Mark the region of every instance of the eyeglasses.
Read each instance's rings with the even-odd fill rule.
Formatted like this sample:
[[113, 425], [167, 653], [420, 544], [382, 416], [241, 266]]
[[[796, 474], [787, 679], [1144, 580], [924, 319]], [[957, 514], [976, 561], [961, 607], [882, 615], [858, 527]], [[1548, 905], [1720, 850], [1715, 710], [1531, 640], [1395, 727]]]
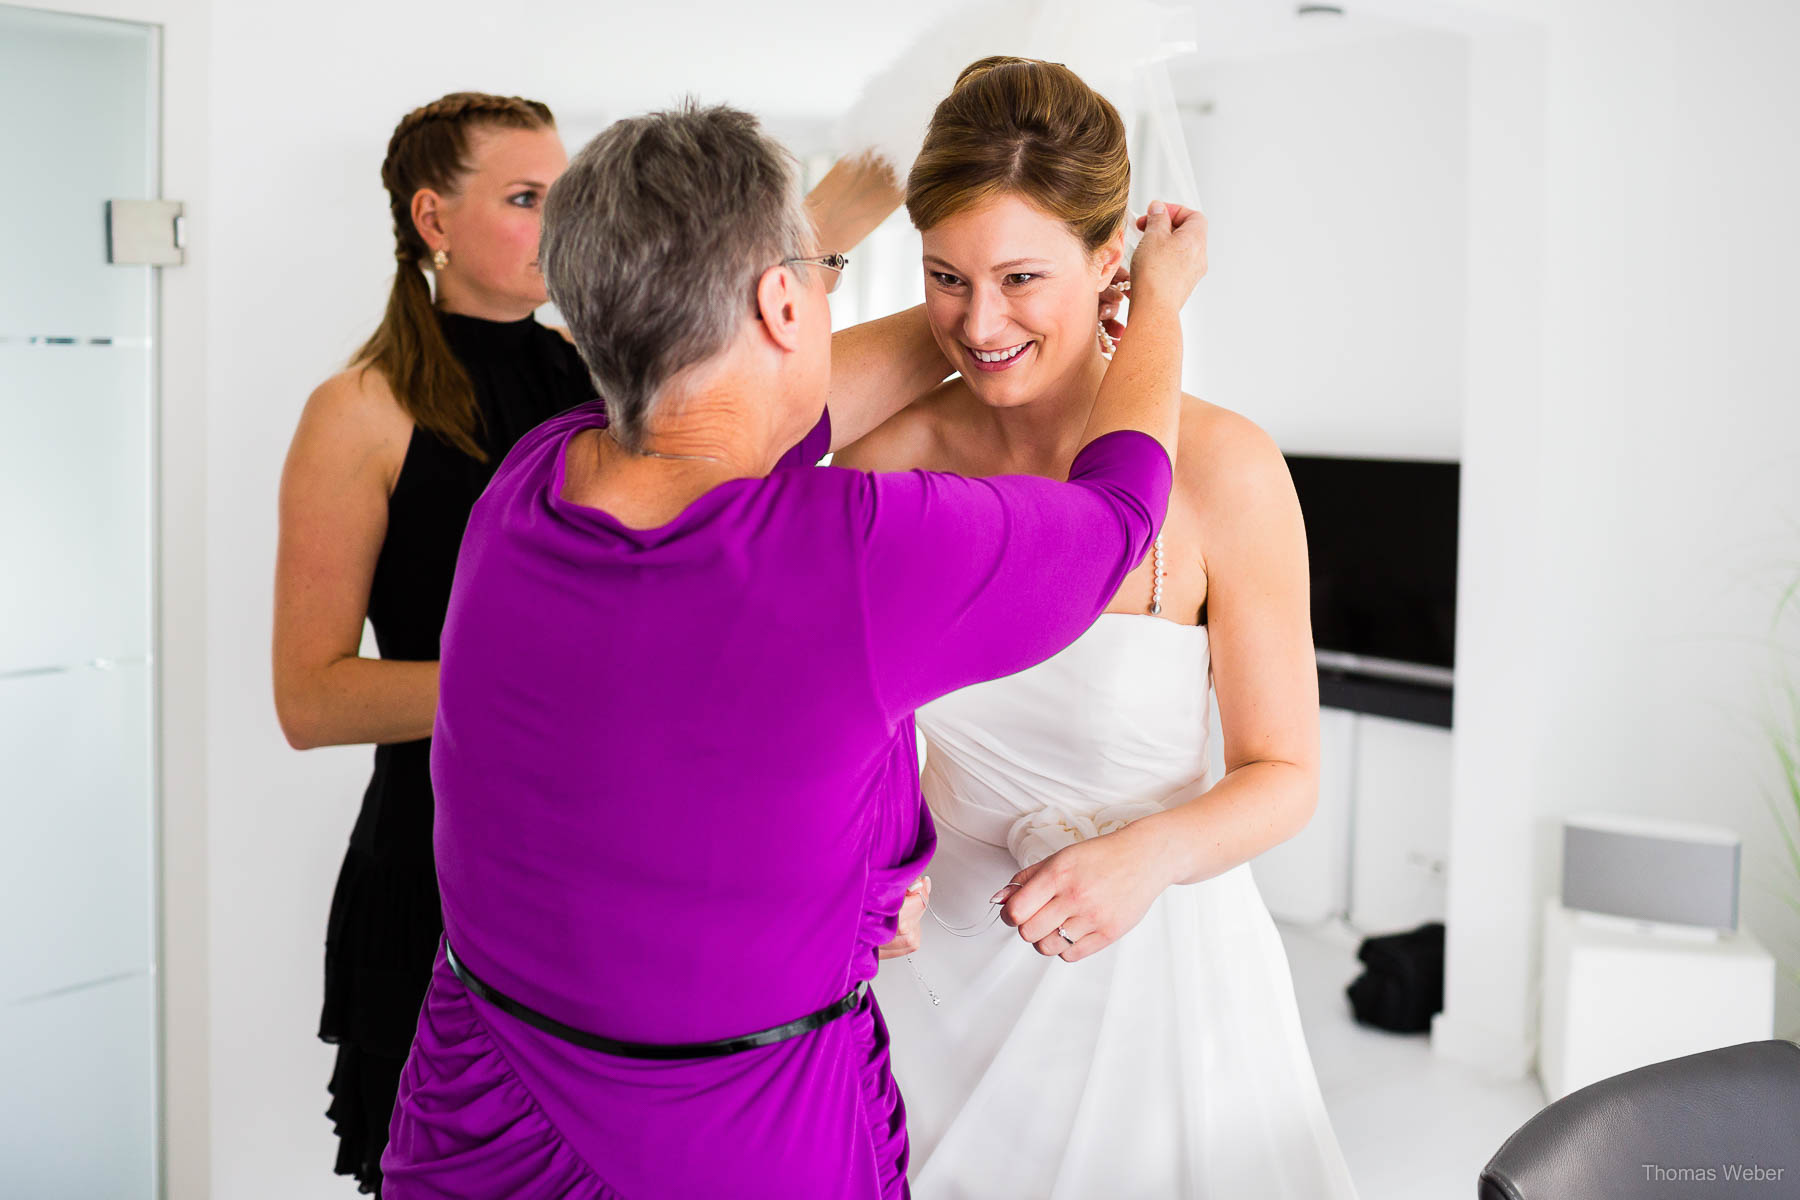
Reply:
[[836, 291], [842, 279], [842, 274], [849, 264], [849, 257], [841, 253], [833, 253], [815, 257], [800, 257], [784, 259], [781, 265], [807, 264], [826, 268], [833, 273], [826, 278], [826, 291], [828, 295]]

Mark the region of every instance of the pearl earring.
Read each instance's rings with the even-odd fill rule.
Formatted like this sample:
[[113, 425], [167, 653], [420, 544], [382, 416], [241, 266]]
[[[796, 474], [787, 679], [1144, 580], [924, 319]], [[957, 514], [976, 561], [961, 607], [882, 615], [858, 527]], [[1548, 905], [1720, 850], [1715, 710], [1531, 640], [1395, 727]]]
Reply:
[[[1098, 334], [1099, 342], [1102, 353], [1109, 358], [1116, 352], [1117, 342], [1107, 331], [1103, 322], [1099, 327]], [[1110, 283], [1109, 287], [1124, 293], [1129, 291], [1129, 280], [1115, 280]]]
[[446, 268], [449, 263], [449, 257], [448, 252], [441, 248], [434, 251], [432, 255], [432, 261], [435, 268], [440, 271]]

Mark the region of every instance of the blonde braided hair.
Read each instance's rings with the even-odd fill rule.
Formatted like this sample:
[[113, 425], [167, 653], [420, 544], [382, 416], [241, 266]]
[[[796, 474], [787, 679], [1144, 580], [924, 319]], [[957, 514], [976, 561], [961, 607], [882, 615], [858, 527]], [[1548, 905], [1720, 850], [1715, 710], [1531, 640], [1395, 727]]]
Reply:
[[551, 110], [540, 101], [463, 91], [447, 95], [405, 114], [392, 133], [380, 174], [388, 194], [395, 238], [396, 276], [381, 324], [351, 360], [351, 365], [382, 372], [400, 405], [413, 421], [480, 462], [488, 458], [478, 439], [482, 419], [469, 377], [448, 346], [434, 312], [423, 265], [430, 253], [410, 214], [414, 195], [423, 187], [452, 194], [471, 167], [467, 160], [471, 131], [485, 127], [535, 130], [555, 127]]

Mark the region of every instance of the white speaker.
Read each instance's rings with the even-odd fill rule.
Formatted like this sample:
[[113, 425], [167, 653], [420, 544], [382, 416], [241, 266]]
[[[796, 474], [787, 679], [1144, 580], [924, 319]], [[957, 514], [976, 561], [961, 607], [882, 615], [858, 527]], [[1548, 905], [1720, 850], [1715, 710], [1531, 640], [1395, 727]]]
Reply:
[[1734, 831], [1714, 826], [1616, 814], [1567, 815], [1563, 821], [1562, 903], [1565, 908], [1660, 924], [1728, 931], [1737, 929], [1741, 843]]

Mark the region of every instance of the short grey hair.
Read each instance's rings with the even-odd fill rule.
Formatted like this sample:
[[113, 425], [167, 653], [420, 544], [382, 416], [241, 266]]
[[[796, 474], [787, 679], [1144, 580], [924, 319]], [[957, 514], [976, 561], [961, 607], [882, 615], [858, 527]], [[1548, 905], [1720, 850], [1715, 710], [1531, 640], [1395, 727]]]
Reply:
[[690, 98], [677, 108], [614, 122], [583, 148], [551, 188], [544, 206], [539, 262], [548, 288], [605, 403], [610, 430], [628, 448], [639, 449], [667, 382], [680, 372], [721, 352], [753, 309], [755, 282], [771, 265], [809, 253], [814, 233], [800, 193], [797, 162], [785, 148], [763, 133], [754, 115], [725, 106], [702, 107]]

